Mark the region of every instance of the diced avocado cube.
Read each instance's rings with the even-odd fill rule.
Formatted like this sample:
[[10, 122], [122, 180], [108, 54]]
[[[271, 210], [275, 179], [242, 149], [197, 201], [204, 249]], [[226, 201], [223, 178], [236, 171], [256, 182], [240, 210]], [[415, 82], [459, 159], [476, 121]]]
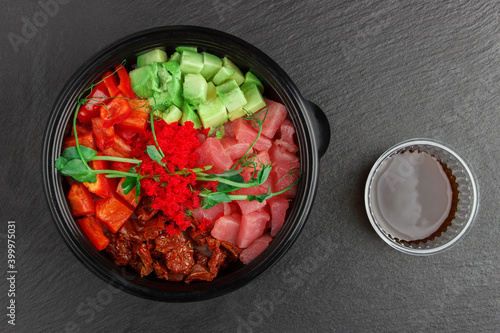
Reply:
[[245, 75], [245, 79], [244, 84], [249, 83], [255, 83], [257, 86], [261, 94], [263, 94], [264, 90], [264, 87], [261, 81], [250, 71], [248, 71]]
[[184, 75], [189, 73], [194, 74], [200, 73], [203, 67], [203, 58], [202, 54], [195, 52], [187, 50], [184, 50], [181, 55], [180, 66], [181, 71]]
[[244, 83], [240, 88], [243, 92], [247, 102], [243, 107], [230, 113], [228, 116], [232, 121], [243, 116], [247, 115], [247, 112], [252, 114], [266, 106], [265, 102], [262, 95], [259, 90], [257, 85], [252, 82], [248, 83]]
[[181, 58], [181, 54], [178, 52], [176, 52], [172, 54], [169, 61], [180, 63]]
[[177, 107], [181, 108], [184, 102], [183, 91], [182, 84], [180, 79], [174, 77], [170, 82], [167, 89], [171, 96], [172, 101]]
[[209, 101], [215, 99], [217, 96], [216, 92], [216, 88], [213, 82], [208, 82], [207, 85], [207, 101]]
[[222, 60], [218, 57], [212, 54], [205, 52], [202, 53], [203, 57], [203, 68], [200, 73], [200, 74], [204, 76], [207, 81], [211, 80], [215, 75], [221, 69], [222, 65]]
[[197, 129], [201, 127], [201, 123], [200, 119], [198, 115], [191, 107], [188, 103], [184, 103], [182, 108], [182, 112], [181, 123], [183, 126], [188, 121], [194, 122], [193, 123], [195, 128]]
[[181, 54], [185, 51], [197, 52], [197, 47], [187, 46], [179, 46], [177, 47], [176, 48], [176, 52], [180, 53]]
[[152, 97], [148, 98], [149, 104], [155, 108], [160, 109], [158, 110], [163, 110], [167, 109], [171, 104], [172, 106], [172, 100], [171, 96], [169, 92], [165, 91], [166, 92], [154, 92]]
[[159, 79], [159, 82], [161, 86], [161, 90], [163, 91], [167, 91], [167, 87], [169, 82], [172, 80], [172, 76], [164, 66], [160, 65], [158, 67], [158, 63], [154, 63], [157, 65], [157, 75]]
[[200, 118], [204, 128], [214, 128], [223, 124], [228, 120], [226, 108], [221, 99], [218, 97], [214, 99], [201, 104], [200, 105], [198, 110], [198, 114]]
[[247, 101], [242, 91], [238, 85], [235, 80], [229, 80], [223, 84], [216, 87], [216, 92], [229, 112], [232, 112], [243, 107], [243, 106], [247, 104]]
[[234, 79], [237, 83], [239, 85], [243, 84], [245, 79], [243, 74], [241, 70], [232, 62], [226, 57], [224, 57], [223, 60], [223, 67], [230, 68], [234, 71], [233, 75], [228, 79]]
[[129, 75], [131, 83], [132, 90], [140, 97], [147, 98], [151, 97], [153, 95], [153, 91], [151, 89], [151, 82], [158, 79], [155, 71], [153, 70], [152, 66], [144, 66], [130, 71]]
[[193, 105], [198, 105], [206, 101], [207, 97], [207, 83], [204, 77], [200, 74], [187, 74], [184, 78], [183, 88], [184, 98], [187, 102]]
[[177, 122], [181, 119], [183, 114], [181, 110], [177, 107], [175, 105], [171, 105], [166, 111], [162, 113], [162, 119], [168, 124], [172, 123]]
[[169, 73], [174, 77], [178, 79], [181, 79], [181, 72], [179, 63], [171, 60], [170, 61], [163, 63], [162, 64], [163, 67], [168, 70]]
[[164, 50], [158, 49], [156, 49], [143, 54], [142, 54], [137, 57], [137, 66], [140, 67], [146, 66], [156, 62], [162, 63], [167, 61], [168, 57], [167, 58], [167, 54]]
[[230, 68], [226, 67], [221, 67], [221, 68], [213, 78], [212, 81], [215, 85], [220, 85], [224, 83], [226, 81], [234, 74], [234, 70]]

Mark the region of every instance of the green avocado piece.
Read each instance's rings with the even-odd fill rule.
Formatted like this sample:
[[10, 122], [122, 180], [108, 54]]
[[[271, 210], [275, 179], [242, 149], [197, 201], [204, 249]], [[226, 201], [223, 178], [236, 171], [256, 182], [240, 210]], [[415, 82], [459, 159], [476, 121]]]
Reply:
[[213, 82], [212, 83], [211, 81], [207, 83], [207, 101], [209, 101], [215, 99], [217, 96], [216, 92], [216, 88]]
[[176, 52], [180, 53], [181, 54], [185, 51], [197, 52], [197, 47], [187, 46], [179, 46], [177, 47], [176, 48]]
[[230, 113], [241, 108], [248, 103], [242, 91], [235, 80], [230, 80], [216, 87], [216, 92], [226, 107], [229, 113]]
[[240, 88], [244, 95], [247, 101], [247, 103], [241, 108], [232, 112], [228, 115], [229, 119], [234, 120], [241, 117], [246, 115], [248, 111], [248, 113], [252, 114], [266, 106], [266, 104], [261, 93], [258, 88], [256, 84], [252, 82], [244, 83]]
[[182, 108], [182, 112], [181, 123], [183, 125], [188, 121], [189, 121], [193, 122], [195, 130], [201, 127], [201, 123], [200, 119], [198, 115], [192, 108], [188, 103], [184, 103]]
[[174, 52], [171, 56], [169, 61], [174, 62], [180, 63], [181, 58], [181, 54], [178, 52]]
[[244, 84], [249, 83], [255, 83], [257, 86], [261, 94], [263, 94], [264, 90], [264, 87], [261, 81], [250, 71], [248, 71], [245, 75], [245, 79]]
[[171, 104], [172, 106], [172, 98], [169, 92], [167, 91], [163, 91], [165, 92], [154, 92], [152, 97], [148, 98], [148, 100], [150, 105], [156, 109], [161, 110], [161, 111], [166, 110]]
[[226, 67], [221, 67], [221, 68], [215, 75], [212, 80], [212, 82], [216, 85], [220, 85], [224, 83], [226, 81], [234, 74], [234, 70], [230, 68]]
[[205, 52], [202, 53], [203, 57], [203, 67], [200, 73], [207, 81], [209, 81], [215, 76], [222, 66], [222, 60], [218, 57], [212, 54]]
[[198, 105], [206, 101], [207, 97], [207, 83], [204, 77], [200, 74], [186, 74], [184, 78], [183, 89], [184, 97], [185, 101], [186, 101], [192, 105]]
[[183, 91], [181, 80], [177, 78], [173, 78], [169, 84], [168, 89], [169, 92], [171, 96], [173, 104], [180, 108], [181, 108], [184, 102]]
[[164, 121], [168, 124], [172, 123], [177, 122], [181, 119], [183, 114], [181, 110], [176, 106], [175, 105], [171, 105], [167, 110], [163, 112], [161, 116]]
[[222, 101], [219, 97], [208, 101], [199, 105], [198, 114], [200, 118], [204, 128], [214, 128], [223, 124], [227, 122], [228, 118], [226, 108]]
[[152, 66], [144, 66], [130, 71], [129, 75], [131, 83], [132, 90], [140, 97], [147, 98], [151, 97], [153, 95], [153, 91], [151, 88], [152, 84], [151, 83], [158, 79], [157, 74], [154, 70]]
[[234, 79], [237, 83], [239, 86], [244, 83], [245, 78], [241, 70], [231, 61], [226, 57], [224, 57], [222, 61], [223, 63], [223, 67], [229, 68], [233, 70], [234, 72], [230, 78], [228, 79]]
[[181, 71], [184, 75], [189, 73], [194, 74], [200, 73], [203, 67], [203, 58], [202, 54], [188, 50], [184, 50], [181, 55], [180, 66]]
[[137, 57], [137, 66], [140, 67], [146, 66], [156, 62], [162, 63], [167, 61], [168, 57], [167, 58], [167, 54], [164, 50], [160, 49], [155, 49], [153, 50], [148, 52], [140, 55]]
[[168, 70], [169, 73], [174, 77], [178, 79], [181, 79], [181, 72], [179, 63], [171, 60], [170, 61], [163, 63], [162, 64], [163, 67]]

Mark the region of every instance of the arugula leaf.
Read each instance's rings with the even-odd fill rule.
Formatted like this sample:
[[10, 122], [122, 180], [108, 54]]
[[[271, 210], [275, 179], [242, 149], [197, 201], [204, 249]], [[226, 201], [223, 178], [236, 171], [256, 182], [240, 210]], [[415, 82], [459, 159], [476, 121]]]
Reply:
[[[241, 186], [231, 185], [225, 183], [219, 182], [217, 189], [218, 192], [230, 192], [241, 188]], [[232, 176], [225, 177], [225, 179], [239, 183], [245, 184], [244, 183], [244, 179], [242, 175], [238, 173]]]
[[82, 160], [78, 159], [74, 159], [67, 162], [64, 166], [60, 171], [63, 175], [72, 177], [74, 179], [79, 182], [86, 182], [93, 183], [97, 181], [96, 175], [93, 171], [88, 169], [85, 165]]
[[56, 160], [55, 164], [55, 168], [56, 166], [57, 170], [61, 171], [66, 164], [67, 164], [68, 160], [65, 158], [61, 156]]
[[214, 193], [210, 193], [203, 196], [202, 197], [201, 207], [205, 209], [211, 208], [212, 207], [219, 203], [227, 202], [231, 202], [232, 201], [229, 195], [225, 193], [216, 192]]
[[159, 152], [155, 145], [148, 145], [147, 148], [147, 153], [151, 159], [155, 161], [159, 164], [163, 166], [164, 166], [163, 162], [161, 161], [162, 157]]
[[[62, 156], [63, 157], [69, 161], [76, 159], [81, 159], [77, 149], [77, 147], [71, 147], [67, 148], [63, 151]], [[84, 159], [88, 161], [89, 160], [90, 160], [97, 155], [96, 151], [88, 147], [81, 145], [80, 146], [80, 150]]]
[[136, 185], [136, 181], [137, 177], [126, 177], [124, 182], [121, 184], [123, 191], [124, 194], [128, 194]]

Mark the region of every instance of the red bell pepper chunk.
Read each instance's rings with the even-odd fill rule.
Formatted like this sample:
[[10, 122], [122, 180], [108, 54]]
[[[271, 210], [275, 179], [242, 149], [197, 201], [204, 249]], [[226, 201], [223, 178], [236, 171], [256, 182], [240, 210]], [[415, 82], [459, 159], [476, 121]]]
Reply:
[[126, 99], [122, 95], [118, 95], [117, 97], [111, 100], [111, 102], [106, 105], [101, 107], [100, 116], [103, 120], [103, 127], [109, 127], [114, 125], [120, 123], [129, 117], [133, 111]]
[[122, 178], [122, 179], [118, 184], [116, 192], [118, 196], [122, 199], [128, 204], [135, 210], [135, 209], [140, 201], [140, 196], [139, 196], [136, 201], [136, 188], [134, 187], [131, 191], [126, 194], [125, 195], [123, 190], [122, 185], [126, 178]]
[[125, 140], [118, 136], [114, 136], [114, 145], [107, 149], [102, 151], [104, 155], [111, 156], [129, 158], [133, 157], [132, 156], [132, 149], [125, 141]]
[[103, 82], [107, 89], [109, 98], [110, 97], [114, 97], [119, 95], [120, 94], [120, 90], [118, 87], [118, 80], [117, 76], [113, 73], [108, 71], [103, 77]]
[[87, 188], [81, 183], [73, 183], [69, 191], [68, 196], [68, 200], [74, 216], [81, 216], [93, 214], [95, 211], [94, 202], [91, 194]]
[[116, 233], [132, 214], [133, 214], [134, 210], [130, 207], [114, 196], [110, 197], [101, 199], [95, 202], [96, 216], [112, 233]]
[[[91, 124], [82, 124], [81, 122], [77, 121], [76, 123], [76, 127], [77, 133], [79, 137], [88, 133], [92, 131], [92, 127]], [[74, 137], [74, 131], [72, 127], [70, 131], [70, 136]]]
[[117, 124], [115, 130], [116, 135], [120, 136], [126, 143], [130, 143], [135, 136], [136, 136], [138, 132], [133, 131], [126, 129], [123, 128], [119, 126], [121, 124]]
[[[103, 174], [96, 174], [97, 181], [93, 183], [89, 183], [87, 182], [83, 183], [88, 189], [91, 192], [101, 197], [106, 198], [112, 196], [116, 190], [116, 179], [112, 178], [108, 178]], [[100, 160], [92, 161], [91, 160], [90, 165], [93, 170], [109, 170], [109, 162]]]
[[134, 166], [133, 164], [124, 162], [113, 162], [111, 165], [111, 169], [113, 170], [127, 172]]
[[[93, 137], [92, 132], [89, 132], [83, 135], [78, 135], [79, 145], [82, 145], [93, 149], [96, 150], [96, 148]], [[63, 140], [63, 149], [76, 146], [76, 140], [74, 136], [72, 137], [68, 137]]]
[[146, 131], [148, 124], [148, 120], [150, 116], [148, 112], [145, 111], [149, 108], [145, 105], [145, 101], [139, 100], [133, 100], [128, 102], [133, 111], [127, 118], [116, 126], [122, 130], [126, 130], [137, 133]]
[[92, 119], [92, 128], [97, 146], [100, 150], [104, 150], [109, 148], [114, 145], [115, 130], [113, 126], [109, 127], [103, 127], [103, 118], [97, 117]]
[[84, 124], [90, 124], [92, 118], [100, 116], [100, 109], [104, 104], [107, 98], [109, 98], [108, 90], [104, 82], [101, 82], [95, 86], [90, 94], [87, 98], [88, 102], [80, 107], [77, 115], [77, 119]]
[[137, 98], [137, 96], [133, 91], [131, 87], [131, 84], [129, 76], [127, 71], [123, 65], [116, 66], [116, 70], [120, 80], [118, 87], [121, 93], [126, 97], [132, 99]]
[[77, 220], [79, 224], [83, 231], [94, 246], [100, 251], [105, 249], [109, 244], [109, 239], [105, 236], [102, 228], [102, 224], [97, 220], [95, 216], [87, 216]]

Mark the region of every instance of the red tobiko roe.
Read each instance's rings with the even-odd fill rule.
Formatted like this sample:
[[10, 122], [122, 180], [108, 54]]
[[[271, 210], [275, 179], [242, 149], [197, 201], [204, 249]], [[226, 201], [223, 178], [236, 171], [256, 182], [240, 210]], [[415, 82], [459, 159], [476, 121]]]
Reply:
[[198, 130], [194, 129], [192, 122], [187, 122], [182, 126], [177, 123], [168, 124], [163, 121], [155, 121], [154, 125], [156, 138], [159, 146], [164, 155], [162, 162], [167, 166], [168, 170], [154, 161], [145, 153], [147, 146], [156, 144], [152, 133], [149, 129], [139, 139], [132, 143], [134, 157], [142, 159], [140, 174], [147, 177], [140, 180], [141, 188], [144, 194], [153, 198], [151, 207], [156, 210], [161, 210], [172, 223], [166, 226], [165, 230], [170, 235], [177, 234], [182, 230], [186, 230], [192, 223], [186, 219], [186, 210], [193, 210], [200, 207], [201, 202], [198, 191], [194, 190], [196, 183], [196, 174], [192, 172], [185, 175], [176, 175], [171, 173], [179, 170], [192, 169], [199, 156], [195, 151], [201, 144], [197, 136]]

